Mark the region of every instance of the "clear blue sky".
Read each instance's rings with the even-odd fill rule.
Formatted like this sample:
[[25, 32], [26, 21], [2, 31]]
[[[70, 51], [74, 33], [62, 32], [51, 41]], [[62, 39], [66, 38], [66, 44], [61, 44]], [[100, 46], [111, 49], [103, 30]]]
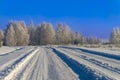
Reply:
[[50, 22], [55, 25], [56, 24], [59, 22], [62, 22], [68, 24], [71, 28], [72, 30], [81, 32], [85, 35], [90, 36], [97, 36], [100, 38], [108, 38], [111, 31], [113, 27], [119, 26], [120, 28], [120, 0], [0, 0], [0, 27], [1, 29], [5, 29], [7, 24], [9, 20], [23, 20], [28, 24], [29, 24], [31, 19], [33, 20], [36, 25], [41, 22], [44, 21]]

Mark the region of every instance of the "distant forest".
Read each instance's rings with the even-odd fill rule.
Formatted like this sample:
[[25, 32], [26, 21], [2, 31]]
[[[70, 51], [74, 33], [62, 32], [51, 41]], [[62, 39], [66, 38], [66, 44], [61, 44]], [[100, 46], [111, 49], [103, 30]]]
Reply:
[[[72, 31], [68, 25], [67, 24], [63, 24], [61, 23], [57, 24], [57, 28], [56, 30], [52, 28], [54, 27], [51, 25], [53, 24], [44, 22], [43, 23], [37, 26], [34, 26], [33, 22], [28, 26], [27, 27], [24, 21], [12, 21], [7, 24], [7, 28], [4, 30], [0, 30], [0, 43], [2, 43], [7, 46], [19, 46], [36, 45], [66, 45], [70, 44], [75, 45], [81, 44], [80, 45], [88, 44], [92, 45], [90, 44], [102, 44], [100, 40], [96, 37], [87, 37], [83, 36], [80, 32], [76, 32]], [[120, 29], [118, 28], [114, 28], [110, 35], [109, 42], [105, 44], [120, 44]]]

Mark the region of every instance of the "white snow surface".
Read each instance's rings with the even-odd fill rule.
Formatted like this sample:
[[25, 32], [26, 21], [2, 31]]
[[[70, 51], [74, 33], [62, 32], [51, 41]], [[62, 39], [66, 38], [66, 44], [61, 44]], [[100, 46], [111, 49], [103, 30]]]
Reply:
[[109, 80], [111, 79], [112, 80], [120, 80], [120, 60], [116, 60], [109, 58], [93, 54], [89, 54], [84, 52], [82, 52], [79, 50], [74, 49], [76, 50], [72, 49], [74, 50], [70, 49], [64, 48], [56, 48], [56, 50], [57, 50], [68, 56], [76, 61], [80, 62], [79, 63], [84, 65], [96, 72], [96, 73], [101, 75], [104, 76], [108, 77], [110, 79], [106, 79]]
[[4, 54], [9, 53], [17, 49], [18, 48], [12, 47], [2, 46], [4, 47], [0, 47], [0, 55]]
[[73, 72], [72, 69], [69, 68], [66, 63], [65, 63], [55, 54], [54, 53], [51, 49], [44, 47], [23, 47], [23, 48], [16, 51], [10, 53], [6, 55], [1, 55], [0, 58], [0, 80], [79, 80], [79, 79], [76, 73]]
[[[114, 59], [104, 56], [102, 56], [94, 54], [89, 54], [78, 49], [71, 49], [63, 47], [55, 46], [32, 46], [26, 47], [28, 46], [23, 46], [21, 47], [4, 47], [0, 48], [0, 53], [1, 51], [0, 58], [0, 80], [92, 80], [90, 79], [96, 80], [100, 80], [104, 79], [101, 77], [105, 77], [105, 79], [103, 80], [120, 80], [120, 60], [116, 59]], [[92, 74], [93, 75], [95, 76], [88, 77], [88, 76]], [[109, 53], [112, 53], [112, 50], [109, 50]], [[85, 77], [87, 77], [89, 78], [84, 79]], [[78, 66], [80, 65], [85, 65], [83, 66]], [[101, 50], [99, 49], [96, 51]], [[107, 51], [102, 51], [104, 52], [106, 52]], [[84, 75], [84, 77], [81, 76]], [[75, 48], [74, 46], [73, 48]], [[3, 49], [3, 53], [2, 51]], [[83, 72], [85, 73], [82, 73]]]
[[106, 53], [115, 55], [119, 55], [120, 57], [120, 49], [116, 48], [117, 49], [107, 48], [88, 48], [82, 47], [80, 48], [85, 49], [95, 51]]

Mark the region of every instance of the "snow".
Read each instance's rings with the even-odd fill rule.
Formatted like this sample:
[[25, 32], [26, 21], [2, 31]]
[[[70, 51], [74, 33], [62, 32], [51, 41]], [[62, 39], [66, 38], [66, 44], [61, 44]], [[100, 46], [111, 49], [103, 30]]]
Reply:
[[[97, 63], [100, 63], [111, 66], [112, 67], [114, 67], [120, 69], [120, 61], [118, 60], [112, 59], [105, 57], [97, 55], [91, 54], [89, 54], [85, 52], [83, 52], [79, 50], [74, 50], [73, 52], [73, 49], [67, 49], [69, 50], [62, 48], [62, 50], [68, 51], [69, 53], [69, 51], [73, 53], [75, 54], [73, 55], [75, 55], [87, 58], [87, 59], [97, 61]], [[95, 58], [95, 59], [94, 60], [94, 58]]]
[[[28, 64], [29, 60], [35, 55], [35, 53], [39, 50], [37, 49], [33, 52], [19, 63], [15, 66], [15, 68], [3, 79], [6, 80], [15, 80], [16, 76], [21, 70], [22, 69], [23, 69], [27, 62]], [[24, 78], [23, 80], [25, 80]]]
[[54, 53], [50, 48], [42, 47], [25, 47], [21, 49], [8, 54], [9, 55], [6, 55], [0, 56], [0, 66], [3, 66], [1, 67], [0, 68], [0, 79], [5, 80], [79, 80], [78, 76], [72, 71], [73, 70], [69, 68], [66, 63], [65, 63], [55, 54]]
[[[32, 46], [12, 47], [7, 47], [3, 46], [5, 47], [0, 48], [1, 55], [0, 56], [0, 80], [92, 80], [119, 80], [120, 78], [120, 62], [118, 59], [114, 59], [110, 57], [94, 54], [87, 52], [81, 51], [77, 46], [77, 48], [72, 46], [72, 47], [67, 46], [69, 48], [66, 48], [66, 46], [60, 47], [58, 46], [35, 46], [37, 47]], [[106, 52], [111, 56], [112, 52], [114, 52], [116, 51], [115, 55], [117, 55], [118, 50], [117, 50], [106, 49], [102, 51], [103, 53], [107, 53]], [[101, 49], [87, 49], [90, 50], [94, 50], [98, 52], [100, 52]], [[109, 51], [109, 53], [106, 51], [107, 50]], [[88, 48], [83, 48], [86, 49]]]
[[[98, 60], [102, 62], [100, 63], [98, 61], [97, 63], [93, 62], [96, 60], [97, 62], [98, 59], [98, 54], [96, 58], [95, 56], [97, 55], [94, 55], [94, 58], [92, 56], [91, 57], [88, 57], [91, 55], [88, 55], [84, 53], [81, 52], [80, 54], [80, 51], [79, 54], [77, 54], [78, 52], [76, 52], [73, 50], [69, 51], [71, 50], [66, 50], [66, 52], [64, 48], [64, 50], [60, 48], [55, 48], [55, 49], [68, 56], [76, 61], [77, 61], [82, 64], [86, 66], [94, 71], [98, 74], [103, 75], [101, 76], [105, 76], [112, 79], [113, 80], [119, 80], [120, 78], [119, 74], [120, 76], [120, 71], [116, 70], [117, 69], [113, 66], [115, 68], [108, 67], [111, 66], [108, 64], [112, 64], [113, 65], [113, 63], [116, 67], [116, 64], [119, 68], [120, 64], [119, 66], [119, 61], [116, 61], [116, 63], [108, 61], [107, 59], [107, 62], [103, 56], [103, 58], [104, 60], [100, 59]], [[109, 66], [108, 66], [101, 64], [102, 63], [103, 63], [106, 62]], [[91, 59], [90, 58], [92, 57], [94, 59]], [[113, 60], [114, 61], [113, 59], [109, 59], [109, 60]]]
[[117, 49], [105, 48], [87, 48], [83, 47], [82, 49], [85, 49], [95, 51], [106, 53], [116, 55], [120, 56], [120, 49], [115, 48]]
[[16, 50], [21, 49], [21, 47], [12, 47], [2, 46], [4, 47], [0, 47], [0, 55], [2, 55], [12, 52]]

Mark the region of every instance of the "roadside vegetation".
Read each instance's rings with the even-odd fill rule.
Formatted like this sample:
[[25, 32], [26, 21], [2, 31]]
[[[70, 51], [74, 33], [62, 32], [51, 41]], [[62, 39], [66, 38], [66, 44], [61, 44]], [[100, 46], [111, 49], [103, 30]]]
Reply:
[[39, 26], [34, 26], [34, 24], [31, 20], [31, 23], [28, 27], [24, 21], [12, 21], [7, 24], [7, 29], [3, 30], [0, 30], [0, 45], [1, 47], [3, 43], [4, 45], [9, 46], [19, 46], [36, 45], [69, 45], [67, 44], [72, 45], [76, 45], [90, 47], [98, 47], [105, 45], [109, 45], [109, 47], [112, 47], [114, 45], [118, 47], [120, 47], [119, 45], [120, 43], [120, 29], [118, 28], [114, 28], [110, 35], [109, 41], [107, 42], [103, 42], [102, 44], [101, 40], [96, 37], [85, 37], [82, 33], [78, 32], [72, 31], [68, 25], [67, 24], [63, 24], [61, 23], [57, 24], [57, 25], [56, 29], [54, 29], [52, 24], [50, 23], [48, 23], [44, 22], [38, 25]]

